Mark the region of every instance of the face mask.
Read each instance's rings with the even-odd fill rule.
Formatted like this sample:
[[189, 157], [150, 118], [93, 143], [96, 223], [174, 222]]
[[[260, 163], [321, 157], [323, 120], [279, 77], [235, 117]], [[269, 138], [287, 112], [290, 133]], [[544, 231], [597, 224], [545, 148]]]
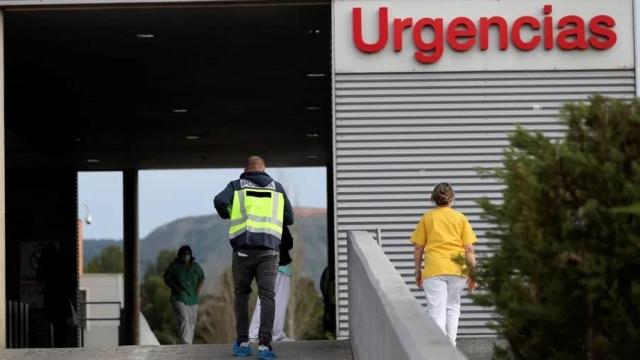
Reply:
[[182, 258], [185, 263], [189, 262], [191, 259], [191, 255], [183, 255], [183, 257]]

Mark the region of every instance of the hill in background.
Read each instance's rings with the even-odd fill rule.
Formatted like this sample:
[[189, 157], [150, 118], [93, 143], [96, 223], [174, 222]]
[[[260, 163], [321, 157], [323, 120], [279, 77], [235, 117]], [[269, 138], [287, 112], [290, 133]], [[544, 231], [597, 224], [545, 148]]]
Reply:
[[[161, 226], [152, 231], [148, 236], [140, 241], [140, 265], [143, 276], [147, 265], [155, 262], [157, 254], [161, 251], [170, 249], [176, 251], [181, 245], [190, 245], [197, 260], [202, 266], [208, 279], [206, 286], [210, 291], [216, 287], [220, 274], [231, 265], [231, 249], [227, 239], [228, 222], [215, 215], [206, 215], [181, 218]], [[292, 257], [304, 258], [300, 268], [301, 274], [313, 280], [318, 288], [321, 274], [327, 264], [327, 216], [326, 209], [304, 208], [295, 208], [296, 222], [291, 228], [294, 239], [294, 248], [291, 252]], [[89, 261], [105, 247], [111, 245], [117, 245], [122, 246], [122, 240], [102, 240], [84, 240], [84, 257], [83, 262], [86, 268]]]

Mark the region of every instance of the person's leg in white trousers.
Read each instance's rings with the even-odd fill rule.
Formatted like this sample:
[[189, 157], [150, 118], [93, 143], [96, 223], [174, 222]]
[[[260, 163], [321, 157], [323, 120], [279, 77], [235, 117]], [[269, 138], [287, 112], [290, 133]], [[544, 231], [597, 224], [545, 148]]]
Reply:
[[454, 346], [456, 345], [457, 330], [460, 314], [461, 295], [466, 285], [466, 278], [458, 276], [452, 276], [446, 275], [444, 276], [437, 276], [428, 278], [423, 281], [423, 288], [426, 296], [427, 308], [428, 313]]
[[193, 344], [194, 334], [195, 336], [195, 330], [197, 322], [198, 305], [188, 305], [190, 318], [189, 329], [189, 344]]
[[[273, 341], [278, 341], [286, 338], [284, 328], [287, 310], [290, 294], [290, 277], [280, 272], [278, 272], [276, 280], [275, 293], [275, 316], [272, 334]], [[260, 320], [260, 300], [258, 299], [252, 318], [249, 331], [249, 335], [250, 339], [257, 339], [259, 330]]]
[[192, 344], [194, 336], [196, 323], [197, 323], [197, 305], [187, 305], [179, 301], [172, 301], [177, 323], [178, 336], [181, 344]]

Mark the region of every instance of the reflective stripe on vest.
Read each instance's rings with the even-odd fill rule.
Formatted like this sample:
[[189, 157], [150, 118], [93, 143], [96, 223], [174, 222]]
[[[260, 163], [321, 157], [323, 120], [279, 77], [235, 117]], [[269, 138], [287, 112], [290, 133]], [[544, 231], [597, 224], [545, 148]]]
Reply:
[[283, 194], [273, 190], [274, 186], [268, 186], [263, 188], [257, 187], [246, 187], [235, 191], [232, 205], [229, 232], [230, 238], [234, 238], [248, 231], [255, 233], [266, 233], [281, 238], [282, 233], [284, 209], [284, 199]]

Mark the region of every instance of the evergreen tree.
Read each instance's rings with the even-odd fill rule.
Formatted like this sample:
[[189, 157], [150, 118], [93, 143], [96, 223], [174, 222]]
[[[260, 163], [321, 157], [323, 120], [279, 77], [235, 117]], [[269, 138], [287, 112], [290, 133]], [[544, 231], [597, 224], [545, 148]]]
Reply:
[[481, 304], [495, 307], [498, 314], [496, 327], [509, 343], [509, 351], [498, 351], [498, 357], [522, 359], [630, 359], [640, 354], [640, 173], [640, 101], [619, 101], [596, 96], [587, 103], [566, 105], [561, 114], [568, 128], [565, 140], [557, 142], [520, 128], [511, 136], [511, 144], [505, 153], [504, 168], [490, 172], [506, 184], [502, 204], [493, 204], [485, 199], [480, 202], [488, 218], [497, 228], [487, 236], [500, 240], [501, 246], [495, 255], [481, 264], [477, 274], [487, 293], [476, 297]]
[[87, 273], [124, 273], [123, 254], [122, 246], [116, 245], [110, 245], [102, 249], [102, 250], [99, 254], [90, 260], [86, 268]]

